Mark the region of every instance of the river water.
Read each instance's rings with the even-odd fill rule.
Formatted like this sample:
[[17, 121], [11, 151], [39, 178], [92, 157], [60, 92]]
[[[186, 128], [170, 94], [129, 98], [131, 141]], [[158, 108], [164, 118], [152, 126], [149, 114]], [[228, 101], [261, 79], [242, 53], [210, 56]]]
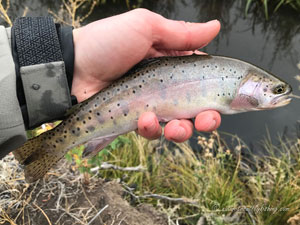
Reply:
[[[142, 6], [171, 19], [188, 21], [193, 22], [202, 22], [214, 19], [219, 19], [222, 25], [221, 31], [218, 37], [203, 50], [208, 53], [233, 57], [247, 61], [269, 71], [285, 80], [293, 86], [294, 94], [300, 94], [298, 87], [300, 84], [294, 78], [300, 71], [296, 66], [300, 61], [300, 15], [292, 10], [282, 9], [272, 15], [267, 22], [262, 11], [252, 8], [246, 17], [245, 14], [245, 1], [231, 0], [168, 0], [150, 1], [143, 0]], [[291, 104], [285, 107], [268, 111], [253, 112], [221, 117], [223, 118], [220, 130], [236, 134], [248, 143], [256, 143], [266, 136], [266, 130], [268, 129], [272, 138], [274, 139], [288, 129], [291, 133], [295, 131], [297, 121], [300, 120], [300, 100], [294, 100]], [[47, 14], [48, 8], [56, 12], [60, 7], [60, 1], [34, 0], [11, 0], [12, 4], [10, 14], [14, 18], [23, 14], [26, 5], [28, 8], [28, 15], [38, 16]], [[125, 1], [109, 1], [104, 5], [98, 6], [88, 20], [92, 21], [128, 11]]]

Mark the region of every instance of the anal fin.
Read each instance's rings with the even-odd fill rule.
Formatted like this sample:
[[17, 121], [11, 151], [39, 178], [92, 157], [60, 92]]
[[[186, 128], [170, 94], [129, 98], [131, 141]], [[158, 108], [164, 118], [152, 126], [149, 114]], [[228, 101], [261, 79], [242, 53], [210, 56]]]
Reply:
[[92, 157], [94, 156], [101, 150], [113, 141], [118, 135], [114, 135], [116, 136], [104, 137], [106, 138], [100, 137], [98, 137], [93, 139], [89, 141], [85, 144], [85, 148], [82, 154], [83, 157]]

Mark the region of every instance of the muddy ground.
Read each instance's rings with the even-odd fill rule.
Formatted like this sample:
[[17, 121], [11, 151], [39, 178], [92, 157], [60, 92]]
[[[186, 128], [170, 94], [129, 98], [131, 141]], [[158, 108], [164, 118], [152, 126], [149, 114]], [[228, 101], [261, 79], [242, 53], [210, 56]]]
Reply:
[[152, 206], [148, 204], [139, 204], [132, 206], [124, 199], [128, 195], [122, 185], [117, 181], [107, 181], [97, 178], [91, 178], [89, 184], [83, 184], [81, 175], [69, 169], [66, 163], [62, 163], [58, 168], [41, 180], [35, 183], [28, 185], [24, 180], [23, 173], [11, 156], [6, 162], [1, 163], [0, 196], [1, 211], [0, 218], [0, 224], [28, 224], [35, 225], [62, 224], [67, 225], [82, 224], [97, 225], [95, 224], [118, 225], [163, 225], [168, 224], [168, 219], [166, 215], [158, 211]]

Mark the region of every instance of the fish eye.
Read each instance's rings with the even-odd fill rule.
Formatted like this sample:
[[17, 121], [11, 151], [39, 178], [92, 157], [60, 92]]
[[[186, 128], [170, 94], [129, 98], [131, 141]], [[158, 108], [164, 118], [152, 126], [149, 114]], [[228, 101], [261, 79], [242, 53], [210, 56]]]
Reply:
[[285, 92], [285, 88], [287, 88], [283, 85], [281, 84], [277, 86], [273, 89], [273, 93], [276, 94], [281, 94]]

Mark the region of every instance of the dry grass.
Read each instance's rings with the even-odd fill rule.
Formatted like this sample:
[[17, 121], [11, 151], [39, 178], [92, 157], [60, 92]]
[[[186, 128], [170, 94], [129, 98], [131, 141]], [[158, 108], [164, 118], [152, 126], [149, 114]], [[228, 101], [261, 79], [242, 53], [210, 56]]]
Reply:
[[5, 8], [2, 2], [2, 0], [0, 0], [0, 17], [7, 23], [11, 26], [12, 26], [12, 23], [8, 15], [7, 11], [9, 10], [10, 6], [10, 0], [6, 0], [6, 6]]
[[[101, 209], [97, 209], [91, 202], [85, 192], [87, 190], [92, 188], [96, 181], [92, 179], [89, 187], [83, 187], [80, 174], [75, 171], [71, 172], [68, 170], [69, 165], [64, 162], [54, 172], [50, 172], [44, 179], [31, 184], [25, 182], [23, 171], [11, 154], [0, 161], [0, 224], [37, 224], [38, 222], [35, 214], [42, 214], [45, 222], [49, 224], [63, 224], [63, 220], [72, 220], [74, 224], [88, 224]], [[82, 205], [79, 207], [74, 205], [77, 203], [72, 200], [83, 194], [85, 196], [87, 204]], [[48, 200], [50, 204], [47, 204]]]
[[76, 28], [81, 26], [81, 24], [84, 20], [90, 16], [94, 9], [97, 4], [99, 4], [99, 0], [62, 0], [61, 10], [57, 13], [54, 12], [49, 9], [49, 12], [58, 22], [72, 26]]

